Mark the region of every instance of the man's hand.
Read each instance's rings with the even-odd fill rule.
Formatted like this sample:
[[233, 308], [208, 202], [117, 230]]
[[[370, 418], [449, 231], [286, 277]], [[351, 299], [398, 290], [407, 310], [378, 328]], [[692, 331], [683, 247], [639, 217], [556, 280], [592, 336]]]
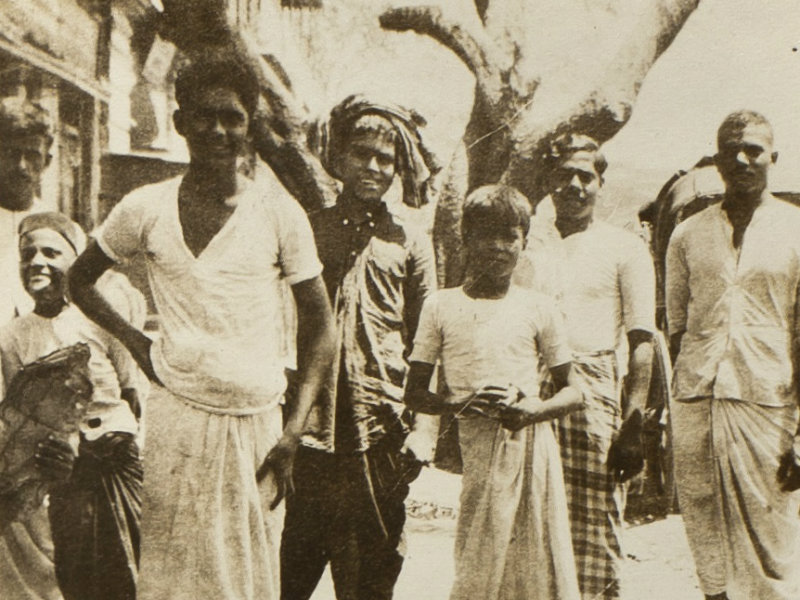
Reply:
[[282, 436], [275, 446], [271, 449], [264, 461], [256, 473], [256, 480], [260, 483], [271, 470], [274, 474], [277, 492], [275, 497], [270, 506], [270, 510], [274, 510], [286, 496], [294, 492], [293, 475], [293, 464], [299, 442], [298, 438]]
[[71, 476], [75, 460], [75, 455], [71, 446], [66, 441], [51, 437], [49, 437], [37, 445], [34, 457], [37, 468], [46, 480], [59, 483], [66, 482]]
[[618, 434], [609, 448], [607, 463], [609, 469], [616, 481], [622, 483], [632, 478], [641, 472], [644, 466], [644, 458], [643, 445], [641, 440], [643, 425], [642, 413], [637, 409], [632, 412], [622, 425]]
[[159, 385], [163, 385], [157, 376], [154, 370], [150, 355], [150, 351], [152, 344], [152, 340], [144, 334], [137, 332], [137, 334], [125, 344], [134, 359], [149, 380]]
[[777, 481], [782, 492], [791, 492], [800, 489], [800, 465], [798, 463], [793, 449], [788, 449], [781, 457], [779, 467], [777, 473]]
[[422, 429], [413, 429], [406, 437], [403, 445], [399, 451], [424, 464], [428, 464], [433, 461], [435, 448], [435, 437], [432, 438], [429, 431]]

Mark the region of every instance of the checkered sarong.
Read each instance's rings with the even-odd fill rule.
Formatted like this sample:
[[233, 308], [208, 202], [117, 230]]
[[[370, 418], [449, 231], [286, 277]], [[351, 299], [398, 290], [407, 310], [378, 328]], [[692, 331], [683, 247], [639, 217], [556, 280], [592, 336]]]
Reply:
[[575, 355], [572, 368], [580, 381], [585, 400], [585, 409], [571, 414], [561, 420], [558, 427], [562, 461], [578, 580], [583, 600], [619, 598], [623, 555], [621, 545], [622, 515], [624, 508], [624, 492], [622, 486], [616, 486], [606, 466], [608, 450], [614, 435], [621, 425], [621, 413], [616, 358], [613, 352]]

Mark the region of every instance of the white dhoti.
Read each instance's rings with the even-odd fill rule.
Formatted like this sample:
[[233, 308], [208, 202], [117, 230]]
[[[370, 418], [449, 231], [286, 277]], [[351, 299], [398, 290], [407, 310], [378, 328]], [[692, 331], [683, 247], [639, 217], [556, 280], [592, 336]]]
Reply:
[[673, 402], [671, 406], [676, 481], [680, 506], [703, 593], [711, 595], [725, 591], [731, 600], [795, 600], [800, 597], [799, 565], [800, 561], [800, 524], [797, 493], [787, 494], [779, 490], [776, 477], [780, 455], [791, 447], [798, 417], [796, 406], [770, 407], [742, 401], [706, 399], [687, 402]]
[[550, 423], [540, 423], [512, 433], [493, 420], [477, 418], [460, 420], [459, 429], [463, 466], [461, 504], [455, 548], [456, 577], [450, 599], [513, 600], [576, 600], [580, 597], [574, 563], [559, 452]]
[[141, 557], [138, 590], [139, 600], [269, 600], [279, 598], [279, 550], [283, 520], [283, 505], [271, 512], [268, 506], [275, 496], [276, 488], [271, 474], [258, 486], [254, 473], [282, 434], [281, 407], [277, 404], [260, 413], [246, 416], [213, 413], [191, 405], [159, 386], [154, 386], [147, 404], [148, 440], [144, 455], [144, 486], [143, 491]]

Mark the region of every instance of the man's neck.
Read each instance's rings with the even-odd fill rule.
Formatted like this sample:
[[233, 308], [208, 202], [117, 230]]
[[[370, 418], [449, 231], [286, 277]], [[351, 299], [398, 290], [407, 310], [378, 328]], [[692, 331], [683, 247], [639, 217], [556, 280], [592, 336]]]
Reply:
[[510, 289], [511, 281], [511, 277], [499, 279], [492, 278], [479, 274], [473, 274], [468, 269], [463, 286], [464, 291], [469, 297], [479, 299], [497, 299], [505, 297]]
[[47, 300], [37, 301], [33, 312], [41, 317], [51, 319], [59, 315], [67, 306], [67, 302], [63, 298], [55, 300]]
[[191, 164], [184, 178], [184, 182], [195, 198], [206, 200], [223, 201], [235, 195], [240, 188], [239, 176], [236, 167], [223, 169], [209, 169], [195, 164]]
[[571, 235], [587, 230], [593, 221], [593, 215], [590, 215], [574, 219], [559, 219], [558, 215], [556, 216], [555, 225], [562, 238], [565, 238]]
[[1, 208], [10, 212], [24, 212], [30, 210], [34, 204], [34, 199], [32, 198], [25, 200], [14, 199], [9, 202], [9, 199], [0, 197], [0, 208]]
[[369, 216], [375, 216], [384, 209], [385, 205], [384, 201], [364, 200], [342, 191], [337, 203], [348, 216], [354, 219], [360, 219]]
[[758, 195], [738, 195], [727, 193], [722, 202], [721, 206], [733, 228], [732, 244], [736, 248], [741, 247], [743, 240], [744, 233], [751, 221], [755, 211], [764, 201], [770, 195], [765, 191]]

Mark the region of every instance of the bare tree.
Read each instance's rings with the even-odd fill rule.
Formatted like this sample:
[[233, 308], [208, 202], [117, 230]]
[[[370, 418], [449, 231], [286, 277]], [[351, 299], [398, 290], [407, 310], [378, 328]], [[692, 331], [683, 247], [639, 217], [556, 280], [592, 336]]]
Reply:
[[481, 185], [503, 181], [520, 189], [534, 206], [546, 195], [542, 157], [550, 141], [560, 133], [572, 132], [590, 135], [602, 143], [613, 137], [630, 118], [640, 86], [656, 59], [667, 49], [691, 13], [697, 8], [700, 0], [537, 0], [475, 0], [475, 8], [481, 22], [478, 27], [449, 18], [440, 9], [431, 7], [396, 8], [385, 12], [379, 19], [384, 30], [411, 31], [431, 37], [455, 53], [475, 76], [475, 94], [472, 112], [463, 137], [463, 146], [455, 154], [438, 204], [434, 232], [442, 282], [447, 286], [460, 283], [462, 268], [460, 258], [458, 228], [461, 204], [467, 192]]

